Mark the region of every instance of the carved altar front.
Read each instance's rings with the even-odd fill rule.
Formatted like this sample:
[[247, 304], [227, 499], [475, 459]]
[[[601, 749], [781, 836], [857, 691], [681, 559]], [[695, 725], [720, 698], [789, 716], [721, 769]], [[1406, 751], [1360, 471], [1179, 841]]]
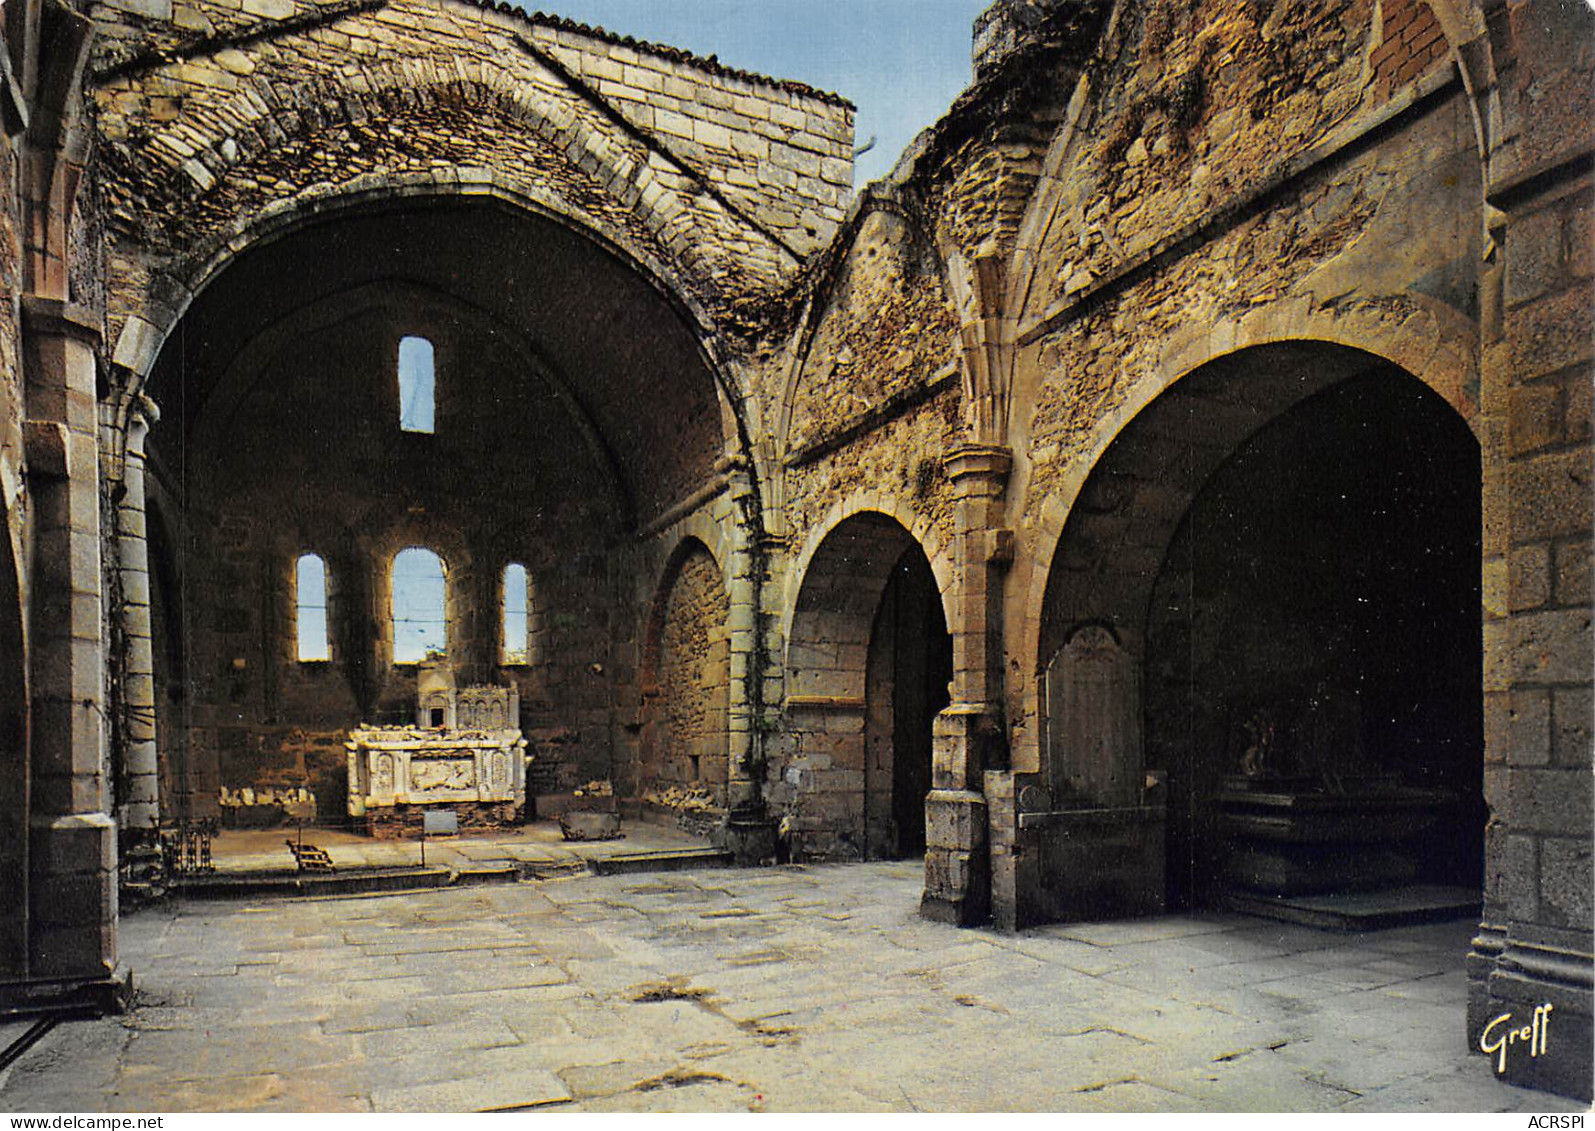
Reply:
[[[515, 721], [519, 711], [514, 689], [489, 687], [446, 690], [446, 726], [362, 726], [351, 732], [347, 745], [349, 816], [364, 820], [368, 833], [379, 838], [419, 834], [427, 809], [453, 810], [462, 829], [517, 825], [525, 804], [525, 752], [527, 743]], [[430, 721], [437, 706], [422, 695], [418, 713]]]

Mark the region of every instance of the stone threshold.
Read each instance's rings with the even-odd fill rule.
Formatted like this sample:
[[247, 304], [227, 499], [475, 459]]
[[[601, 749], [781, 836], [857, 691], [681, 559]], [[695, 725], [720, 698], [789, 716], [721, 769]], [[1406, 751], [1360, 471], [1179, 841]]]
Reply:
[[1477, 920], [1483, 904], [1478, 890], [1438, 885], [1412, 885], [1388, 890], [1280, 897], [1231, 893], [1219, 897], [1219, 905], [1228, 910], [1325, 929], [1358, 932], [1466, 918]]

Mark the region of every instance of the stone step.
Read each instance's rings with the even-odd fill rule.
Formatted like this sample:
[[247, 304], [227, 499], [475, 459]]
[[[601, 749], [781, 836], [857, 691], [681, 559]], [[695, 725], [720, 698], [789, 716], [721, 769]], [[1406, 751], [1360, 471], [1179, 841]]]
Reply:
[[217, 899], [239, 899], [266, 896], [301, 896], [369, 893], [445, 887], [457, 881], [457, 873], [449, 868], [432, 866], [379, 869], [364, 869], [322, 873], [283, 872], [240, 874], [217, 874], [181, 877], [173, 886], [174, 894], [190, 898]]
[[1229, 893], [1220, 898], [1221, 906], [1238, 912], [1325, 929], [1348, 931], [1367, 931], [1463, 918], [1477, 918], [1483, 905], [1478, 889], [1432, 885], [1410, 885], [1386, 890], [1282, 897]]
[[711, 868], [731, 867], [734, 863], [733, 854], [727, 851], [710, 848], [686, 849], [627, 853], [620, 853], [588, 860], [587, 867], [593, 873], [601, 876]]

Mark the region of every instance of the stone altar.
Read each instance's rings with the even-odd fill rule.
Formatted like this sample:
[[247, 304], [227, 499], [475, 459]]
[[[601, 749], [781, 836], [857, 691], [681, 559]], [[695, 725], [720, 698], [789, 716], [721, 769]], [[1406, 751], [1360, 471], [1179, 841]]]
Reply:
[[518, 823], [525, 804], [526, 741], [518, 725], [518, 694], [514, 688], [484, 687], [454, 689], [451, 679], [430, 680], [418, 698], [418, 726], [362, 726], [352, 731], [347, 743], [348, 811], [351, 817], [363, 819], [368, 833], [376, 837], [396, 837], [420, 834], [427, 810], [445, 809], [455, 813], [460, 829], [510, 826]]

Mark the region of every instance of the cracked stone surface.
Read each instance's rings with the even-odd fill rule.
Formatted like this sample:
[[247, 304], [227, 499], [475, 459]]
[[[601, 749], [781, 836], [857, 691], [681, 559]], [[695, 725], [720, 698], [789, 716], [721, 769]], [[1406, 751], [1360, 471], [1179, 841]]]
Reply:
[[[364, 897], [167, 905], [124, 918], [121, 951], [139, 986], [137, 1007], [125, 1017], [61, 1023], [0, 1076], [0, 1107], [10, 1111], [456, 1111], [539, 1109], [589, 1111], [1193, 1111], [1578, 1111], [1577, 1104], [1498, 1083], [1488, 1063], [1463, 1047], [1467, 921], [1348, 935], [1230, 915], [1171, 916], [1130, 922], [1037, 928], [1015, 935], [951, 928], [917, 918], [922, 868], [912, 862], [596, 877]], [[26, 1026], [0, 1027], [5, 1044]]]

